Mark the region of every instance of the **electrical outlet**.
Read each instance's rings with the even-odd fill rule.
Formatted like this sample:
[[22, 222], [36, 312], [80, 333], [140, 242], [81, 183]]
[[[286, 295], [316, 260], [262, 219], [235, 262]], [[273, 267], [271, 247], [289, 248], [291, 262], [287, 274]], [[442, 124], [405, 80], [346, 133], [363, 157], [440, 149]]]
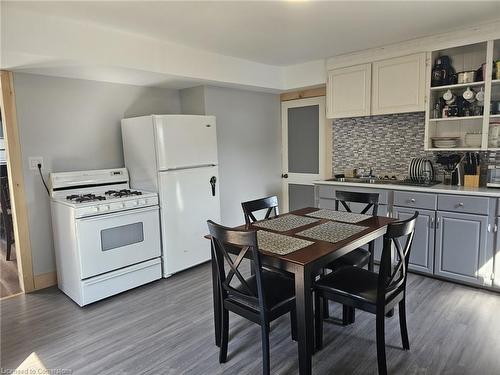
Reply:
[[38, 170], [38, 164], [40, 164], [43, 168], [43, 157], [29, 157], [29, 169], [32, 170]]

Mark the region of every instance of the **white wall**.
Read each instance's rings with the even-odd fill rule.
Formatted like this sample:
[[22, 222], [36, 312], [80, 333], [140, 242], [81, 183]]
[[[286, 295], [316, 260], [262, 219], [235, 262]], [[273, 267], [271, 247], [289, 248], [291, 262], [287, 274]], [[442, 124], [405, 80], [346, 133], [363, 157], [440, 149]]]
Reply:
[[30, 229], [30, 235], [33, 257], [33, 272], [37, 275], [55, 271], [50, 211], [48, 198], [37, 172], [28, 169], [28, 156], [42, 156], [44, 160], [44, 173], [46, 178], [48, 172], [122, 167], [123, 157], [120, 127], [120, 120], [125, 117], [155, 113], [181, 113], [179, 93], [177, 90], [148, 88], [134, 86], [24, 74], [14, 74], [14, 80], [24, 177]]
[[99, 77], [99, 67], [116, 67], [134, 69], [136, 75], [141, 71], [162, 74], [186, 80], [201, 80], [205, 82], [217, 82], [266, 89], [279, 90], [284, 89], [282, 67], [260, 63], [166, 42], [141, 35], [103, 26], [89, 22], [80, 22], [67, 18], [53, 16], [49, 17], [24, 9], [24, 5], [13, 2], [1, 2], [1, 19], [2, 23], [0, 64], [1, 68], [10, 70], [32, 68], [70, 67], [74, 65], [97, 69], [94, 76]]
[[281, 137], [280, 104], [279, 95], [273, 94], [210, 86], [204, 86], [202, 95], [199, 87], [181, 90], [182, 108], [187, 112], [191, 108], [193, 114], [199, 114], [200, 108], [204, 106], [205, 114], [217, 116], [217, 130], [219, 165], [222, 224], [230, 226], [235, 226], [243, 223], [243, 217], [241, 207], [241, 202], [270, 195], [281, 195]]
[[205, 106], [205, 86], [198, 86], [187, 89], [180, 90], [181, 109], [183, 114], [198, 115], [204, 115], [206, 111]]

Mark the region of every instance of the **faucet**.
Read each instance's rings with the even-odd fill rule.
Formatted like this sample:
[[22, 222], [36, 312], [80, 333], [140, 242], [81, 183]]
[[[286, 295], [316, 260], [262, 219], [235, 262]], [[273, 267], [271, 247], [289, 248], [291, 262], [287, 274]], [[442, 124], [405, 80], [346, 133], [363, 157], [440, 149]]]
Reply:
[[370, 179], [375, 178], [375, 175], [373, 173], [373, 168], [371, 167], [369, 167], [369, 173], [367, 174], [365, 174], [364, 170], [363, 173], [360, 173], [360, 178], [366, 178]]

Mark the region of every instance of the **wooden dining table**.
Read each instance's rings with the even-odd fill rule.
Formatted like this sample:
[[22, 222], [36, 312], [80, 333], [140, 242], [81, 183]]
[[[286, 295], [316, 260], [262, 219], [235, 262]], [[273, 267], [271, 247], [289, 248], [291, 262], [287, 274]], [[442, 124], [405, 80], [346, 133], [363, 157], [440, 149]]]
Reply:
[[[387, 225], [396, 220], [388, 217], [374, 216], [354, 224], [367, 227], [358, 233], [337, 242], [328, 242], [304, 237], [296, 234], [304, 230], [332, 220], [326, 219], [320, 219], [313, 223], [283, 232], [275, 232], [252, 224], [239, 226], [233, 229], [264, 230], [315, 242], [308, 246], [284, 255], [270, 252], [260, 249], [262, 265], [282, 270], [294, 275], [296, 299], [297, 329], [297, 338], [300, 375], [309, 375], [312, 371], [312, 355], [314, 351], [314, 336], [312, 285], [314, 281], [314, 277], [321, 273], [323, 268], [336, 259], [358, 248], [371, 243], [370, 247], [373, 252], [373, 241], [386, 233]], [[220, 347], [220, 318], [221, 310], [219, 294], [217, 270], [215, 266], [214, 253], [212, 248], [212, 269], [215, 339], [216, 344]], [[280, 216], [291, 214], [301, 216], [305, 216], [319, 209], [309, 207], [289, 212]]]

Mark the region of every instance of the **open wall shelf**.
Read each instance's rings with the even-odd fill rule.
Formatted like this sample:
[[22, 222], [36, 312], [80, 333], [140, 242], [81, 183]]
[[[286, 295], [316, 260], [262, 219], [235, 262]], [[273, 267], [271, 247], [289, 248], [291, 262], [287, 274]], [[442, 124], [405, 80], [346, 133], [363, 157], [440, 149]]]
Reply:
[[[494, 74], [494, 62], [500, 59], [500, 40], [490, 40], [479, 43], [430, 52], [430, 59], [427, 69], [427, 94], [425, 132], [425, 149], [429, 151], [457, 151], [500, 150], [500, 137], [496, 138], [500, 128], [500, 80]], [[482, 77], [478, 76], [476, 82], [444, 85], [432, 87], [431, 82], [432, 71], [436, 57], [449, 56], [452, 66], [457, 73], [463, 71], [477, 70], [484, 65], [485, 71]], [[459, 108], [458, 112], [445, 113], [441, 110], [437, 110], [436, 104], [444, 104], [443, 95], [450, 90], [455, 99], [455, 103], [462, 101], [463, 94], [468, 89], [473, 91], [476, 96], [480, 91], [484, 97], [484, 101], [479, 101], [475, 98], [469, 102], [463, 101], [466, 105]], [[432, 137], [459, 137], [456, 148], [434, 148]], [[481, 146], [471, 147], [470, 140], [473, 136], [467, 136], [470, 144], [466, 142], [466, 134], [481, 134]]]

